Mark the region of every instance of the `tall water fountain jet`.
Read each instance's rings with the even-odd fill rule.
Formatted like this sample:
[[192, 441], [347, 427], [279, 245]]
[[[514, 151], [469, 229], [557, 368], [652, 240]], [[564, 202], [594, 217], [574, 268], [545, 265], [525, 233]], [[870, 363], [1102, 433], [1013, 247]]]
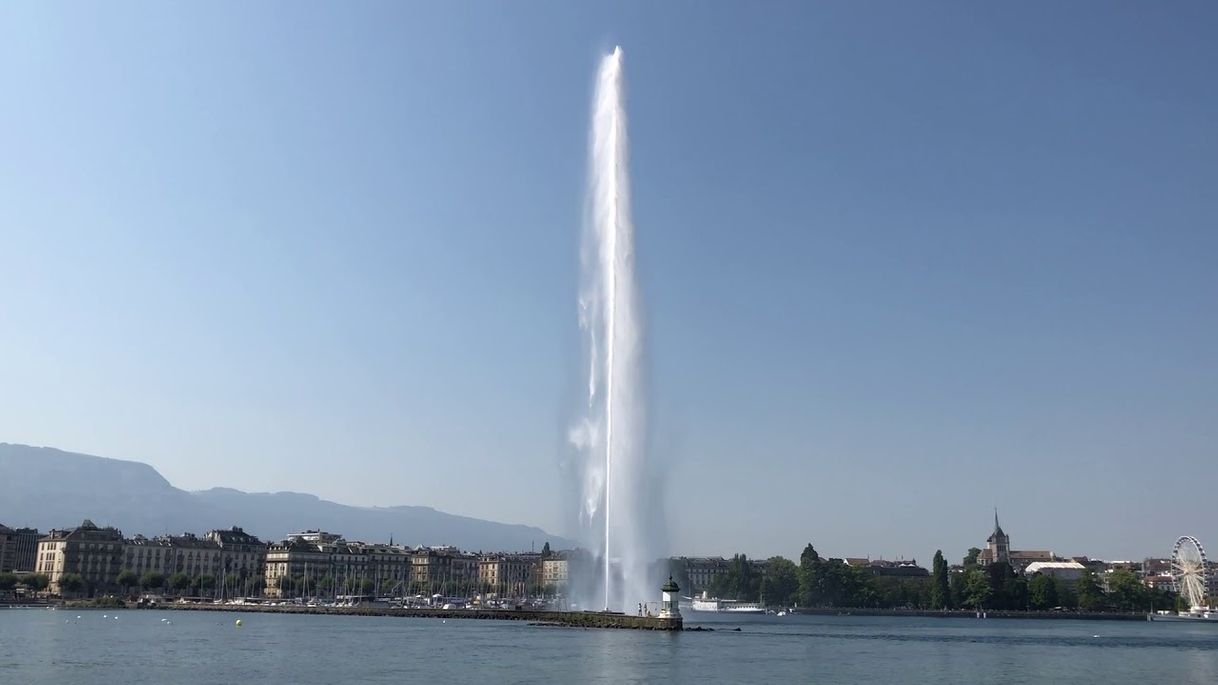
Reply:
[[621, 47], [601, 60], [596, 83], [590, 136], [587, 208], [582, 255], [583, 278], [580, 296], [580, 325], [587, 335], [588, 371], [586, 418], [572, 431], [572, 441], [582, 451], [584, 472], [581, 519], [587, 533], [603, 532], [603, 540], [585, 536], [599, 550], [603, 569], [603, 600], [605, 609], [631, 607], [654, 598], [648, 573], [649, 563], [655, 559], [658, 521], [652, 516], [654, 483], [647, 480], [644, 447], [644, 399], [641, 389], [642, 330], [634, 268], [634, 242], [627, 157], [628, 146], [623, 86]]

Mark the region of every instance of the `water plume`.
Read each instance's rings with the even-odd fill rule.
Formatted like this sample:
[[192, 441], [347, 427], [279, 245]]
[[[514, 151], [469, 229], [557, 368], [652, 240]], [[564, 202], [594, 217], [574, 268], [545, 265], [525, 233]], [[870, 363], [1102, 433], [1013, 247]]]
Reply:
[[[648, 568], [655, 558], [658, 520], [648, 520], [655, 485], [646, 481], [644, 442], [645, 399], [640, 385], [643, 331], [639, 314], [639, 294], [635, 276], [634, 229], [631, 212], [622, 54], [620, 47], [602, 59], [597, 75], [590, 134], [586, 216], [581, 257], [582, 278], [579, 302], [579, 325], [586, 335], [588, 367], [586, 416], [571, 430], [570, 440], [582, 454], [584, 474], [580, 516], [586, 540], [599, 555], [604, 608], [622, 609], [655, 599]], [[591, 606], [593, 597], [583, 598]]]

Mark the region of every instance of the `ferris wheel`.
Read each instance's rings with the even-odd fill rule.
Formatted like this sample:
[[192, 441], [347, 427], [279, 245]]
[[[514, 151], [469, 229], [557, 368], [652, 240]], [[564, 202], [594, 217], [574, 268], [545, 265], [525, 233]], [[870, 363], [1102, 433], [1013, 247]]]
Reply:
[[1190, 607], [1202, 607], [1206, 605], [1206, 597], [1208, 586], [1207, 559], [1203, 548], [1195, 537], [1186, 535], [1179, 538], [1174, 545], [1171, 562], [1171, 573], [1177, 592], [1189, 602]]

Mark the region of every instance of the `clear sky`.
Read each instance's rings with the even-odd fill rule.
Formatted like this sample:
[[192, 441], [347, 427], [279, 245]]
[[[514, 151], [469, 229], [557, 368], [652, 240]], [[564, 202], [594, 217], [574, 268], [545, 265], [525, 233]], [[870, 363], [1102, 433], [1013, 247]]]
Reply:
[[572, 532], [565, 438], [582, 390], [575, 297], [591, 84], [598, 57], [619, 42], [625, 49], [638, 254], [648, 327], [652, 457], [667, 467], [672, 552], [795, 556], [808, 540], [827, 554], [926, 560], [937, 546], [955, 558], [986, 537], [997, 505], [1014, 547], [1114, 557], [1168, 554], [1175, 536], [1187, 532], [1218, 546], [1218, 46], [1214, 3], [562, 2], [502, 3], [4, 3], [0, 10], [0, 439], [147, 461], [178, 486], [307, 491], [350, 504], [429, 504], [448, 511]]

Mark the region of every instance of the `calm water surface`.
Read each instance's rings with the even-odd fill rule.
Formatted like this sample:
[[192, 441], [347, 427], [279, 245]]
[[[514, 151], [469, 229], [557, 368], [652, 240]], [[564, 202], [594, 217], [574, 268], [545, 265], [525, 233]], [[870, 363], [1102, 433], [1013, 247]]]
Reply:
[[153, 611], [0, 610], [0, 683], [389, 683], [439, 678], [443, 682], [725, 682], [1042, 683], [1063, 681], [1107, 683], [1218, 683], [1218, 626], [1170, 623], [777, 616], [687, 618], [687, 625], [715, 626], [715, 632], [669, 634], [648, 632], [534, 627], [522, 622]]

